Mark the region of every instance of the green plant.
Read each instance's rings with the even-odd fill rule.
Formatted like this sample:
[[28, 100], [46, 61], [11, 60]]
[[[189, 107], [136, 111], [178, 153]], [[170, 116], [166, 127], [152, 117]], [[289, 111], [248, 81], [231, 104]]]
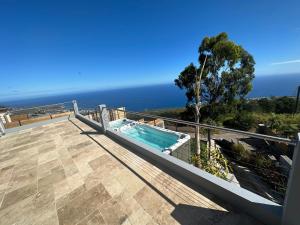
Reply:
[[223, 125], [227, 127], [233, 128], [234, 129], [238, 129], [246, 131], [252, 129], [250, 128], [254, 127], [255, 121], [253, 116], [251, 115], [253, 114], [247, 113], [242, 112], [240, 113], [239, 113], [234, 117], [223, 122]]
[[200, 157], [195, 154], [195, 143], [194, 139], [192, 139], [191, 144], [192, 155], [191, 160], [194, 165], [200, 165], [200, 168], [209, 173], [226, 180], [228, 174], [231, 169], [227, 160], [222, 154], [219, 150], [215, 149], [215, 150], [211, 152], [210, 157], [208, 155], [208, 151], [207, 146], [205, 142], [201, 142], [201, 146], [200, 144], [201, 150]]
[[257, 154], [255, 158], [255, 165], [260, 168], [270, 168], [272, 165], [272, 161], [264, 156], [265, 155]]
[[278, 131], [283, 135], [287, 137], [291, 137], [295, 135], [299, 130], [298, 125], [296, 124], [284, 124], [282, 125], [278, 128]]
[[279, 129], [282, 123], [281, 122], [278, 118], [274, 113], [270, 114], [272, 115], [268, 122], [268, 126], [269, 126], [271, 130], [275, 130], [275, 131]]
[[204, 119], [203, 118], [202, 123], [210, 125], [217, 126], [218, 125], [216, 121], [213, 119], [209, 117], [208, 117]]
[[245, 149], [243, 145], [239, 143], [234, 143], [233, 145], [232, 143], [231, 149], [234, 153], [234, 157], [238, 160], [240, 161], [241, 160], [244, 162], [249, 162], [251, 159], [251, 152], [246, 149]]

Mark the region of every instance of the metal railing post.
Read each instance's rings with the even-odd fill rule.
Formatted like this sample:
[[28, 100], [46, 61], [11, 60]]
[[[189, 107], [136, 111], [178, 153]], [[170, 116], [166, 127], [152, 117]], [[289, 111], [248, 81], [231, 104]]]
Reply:
[[104, 134], [109, 126], [109, 111], [107, 109], [106, 105], [104, 104], [100, 105], [99, 104], [98, 108], [100, 115], [100, 121], [102, 125], [103, 130]]
[[300, 133], [298, 133], [298, 141], [295, 147], [293, 157], [292, 166], [288, 183], [286, 195], [283, 207], [282, 225], [294, 225], [299, 224], [300, 218], [299, 208], [300, 192], [300, 155], [299, 150], [300, 152]]
[[78, 101], [74, 100], [72, 101], [73, 105], [73, 108], [75, 116], [77, 115], [75, 114], [79, 114], [79, 112], [77, 102]]
[[[94, 114], [96, 118], [96, 120], [100, 120], [98, 122], [102, 124], [101, 113], [102, 110], [101, 105], [98, 105], [96, 108], [96, 110]], [[98, 116], [99, 114], [99, 118]]]
[[210, 161], [211, 149], [211, 131], [212, 130], [208, 129], [208, 134], [207, 132], [208, 138], [207, 136], [208, 142], [208, 158]]
[[3, 123], [2, 119], [0, 119], [0, 136], [6, 135], [5, 134], [5, 127]]

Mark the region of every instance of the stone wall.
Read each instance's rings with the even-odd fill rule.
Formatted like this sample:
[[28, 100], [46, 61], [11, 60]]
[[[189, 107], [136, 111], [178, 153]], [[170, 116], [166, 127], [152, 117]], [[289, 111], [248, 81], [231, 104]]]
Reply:
[[190, 146], [190, 140], [189, 140], [183, 144], [173, 151], [171, 153], [172, 156], [181, 160], [188, 163], [191, 163], [191, 159]]

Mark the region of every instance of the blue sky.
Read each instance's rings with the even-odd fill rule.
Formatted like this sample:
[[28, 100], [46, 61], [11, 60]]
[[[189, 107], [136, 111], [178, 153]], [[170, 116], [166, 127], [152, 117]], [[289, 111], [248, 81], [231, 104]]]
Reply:
[[223, 31], [227, 32], [232, 40], [240, 44], [252, 54], [256, 61], [256, 75], [260, 76], [269, 74], [300, 73], [300, 1], [255, 1], [228, 1], [150, 0], [64, 1], [53, 0], [42, 1], [0, 0], [0, 75], [1, 79], [0, 100], [57, 93], [97, 89], [103, 89], [130, 86], [172, 82], [179, 72], [188, 64], [197, 60], [197, 49], [203, 37], [215, 35]]

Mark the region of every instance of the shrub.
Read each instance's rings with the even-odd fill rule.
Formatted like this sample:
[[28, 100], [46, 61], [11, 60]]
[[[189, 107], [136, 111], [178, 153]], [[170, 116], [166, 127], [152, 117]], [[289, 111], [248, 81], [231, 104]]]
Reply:
[[236, 159], [240, 161], [240, 160], [244, 162], [249, 162], [251, 159], [251, 152], [246, 149], [245, 149], [243, 145], [239, 143], [234, 143], [233, 145], [232, 143], [231, 150], [236, 154], [234, 154]]
[[214, 119], [214, 120], [220, 116], [228, 113], [232, 111], [232, 106], [230, 105], [231, 106], [224, 104], [218, 103], [215, 103], [211, 104], [203, 105], [200, 110], [201, 115], [201, 119], [209, 118]]
[[282, 133], [280, 134], [284, 135], [289, 138], [290, 137], [296, 136], [295, 135], [299, 130], [297, 129], [299, 129], [297, 125], [298, 124], [284, 124], [282, 125], [277, 129], [279, 133]]
[[280, 121], [278, 117], [275, 117], [277, 116], [273, 113], [270, 115], [272, 115], [268, 122], [268, 125], [271, 129], [276, 131], [276, 130], [280, 128], [282, 122]]
[[217, 126], [218, 125], [216, 121], [209, 117], [207, 118], [205, 118], [202, 122], [202, 123], [210, 125]]
[[275, 101], [275, 112], [278, 113], [293, 113], [296, 101], [296, 99], [284, 96], [285, 97], [276, 98]]
[[260, 154], [258, 154], [257, 156], [256, 154], [255, 161], [255, 165], [260, 168], [270, 168], [272, 165], [272, 161], [264, 156]]
[[211, 152], [211, 156], [209, 160], [208, 155], [208, 151], [207, 146], [205, 142], [201, 142], [200, 145], [201, 150], [200, 157], [200, 158], [196, 156], [195, 151], [195, 139], [191, 139], [191, 149], [192, 155], [191, 160], [194, 165], [198, 164], [199, 163], [200, 164], [200, 168], [209, 173], [226, 180], [227, 179], [227, 175], [228, 173], [231, 169], [226, 158], [222, 155], [222, 153], [217, 150]]
[[223, 122], [223, 125], [227, 127], [237, 129], [246, 131], [252, 129], [250, 128], [254, 127], [255, 123], [254, 116], [253, 118], [252, 114], [246, 113], [239, 113], [231, 119], [229, 119]]

